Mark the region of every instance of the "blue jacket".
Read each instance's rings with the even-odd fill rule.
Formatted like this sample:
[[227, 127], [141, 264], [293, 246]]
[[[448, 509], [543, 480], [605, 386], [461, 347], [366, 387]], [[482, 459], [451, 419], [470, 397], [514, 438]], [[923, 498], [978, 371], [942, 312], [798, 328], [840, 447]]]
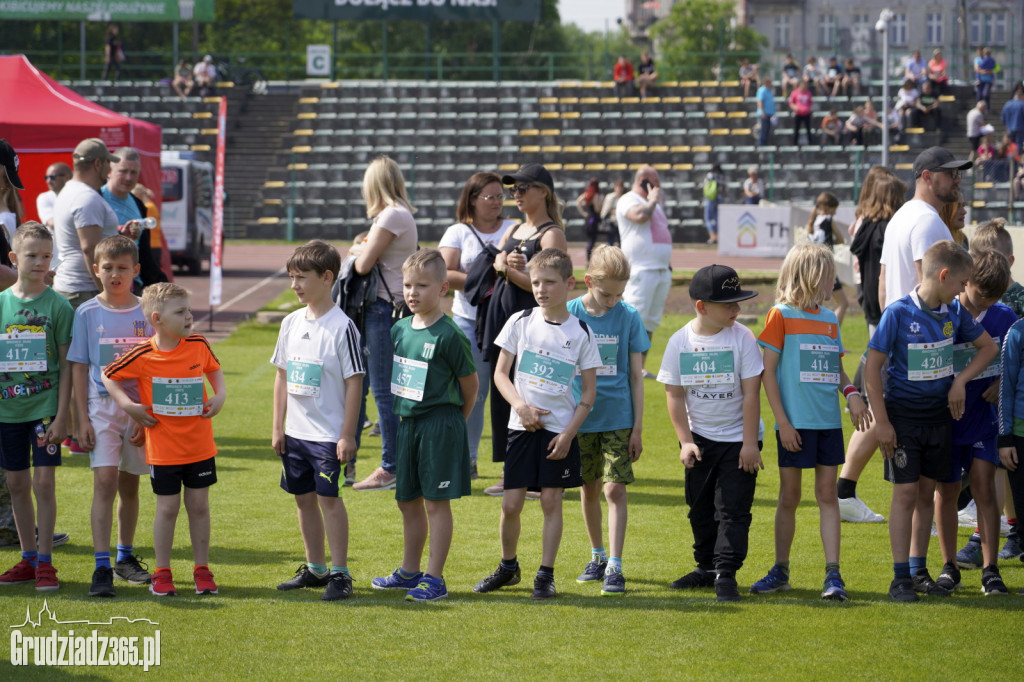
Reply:
[[1002, 121], [1009, 131], [1024, 131], [1024, 100], [1013, 98], [1008, 101], [1004, 106], [1001, 115]]
[[1024, 320], [1020, 320], [1011, 327], [1004, 337], [1001, 352], [1001, 381], [998, 411], [1000, 446], [1012, 445], [1012, 441], [1008, 442], [1003, 438], [1012, 436], [1014, 418], [1024, 419], [1024, 357]]

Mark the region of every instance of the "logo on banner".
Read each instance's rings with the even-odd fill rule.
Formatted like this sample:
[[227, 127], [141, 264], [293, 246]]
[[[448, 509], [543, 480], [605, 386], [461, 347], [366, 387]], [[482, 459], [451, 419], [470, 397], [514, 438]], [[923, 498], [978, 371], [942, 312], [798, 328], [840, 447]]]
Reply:
[[749, 212], [744, 212], [740, 217], [738, 222], [737, 237], [737, 246], [743, 248], [756, 248], [757, 244], [757, 222], [753, 215]]

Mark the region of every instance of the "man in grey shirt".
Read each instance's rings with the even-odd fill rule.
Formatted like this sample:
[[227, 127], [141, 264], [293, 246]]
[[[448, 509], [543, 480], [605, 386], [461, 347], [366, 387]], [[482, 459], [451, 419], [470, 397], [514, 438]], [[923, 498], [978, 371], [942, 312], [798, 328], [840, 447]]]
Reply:
[[89, 138], [80, 142], [73, 153], [73, 178], [67, 182], [58, 196], [54, 209], [54, 229], [57, 257], [59, 261], [53, 288], [67, 298], [74, 308], [97, 295], [101, 289], [101, 285], [92, 268], [94, 248], [105, 237], [116, 235], [118, 231], [118, 219], [99, 191], [109, 176], [111, 162], [119, 162], [119, 158], [109, 152], [104, 142], [97, 138]]

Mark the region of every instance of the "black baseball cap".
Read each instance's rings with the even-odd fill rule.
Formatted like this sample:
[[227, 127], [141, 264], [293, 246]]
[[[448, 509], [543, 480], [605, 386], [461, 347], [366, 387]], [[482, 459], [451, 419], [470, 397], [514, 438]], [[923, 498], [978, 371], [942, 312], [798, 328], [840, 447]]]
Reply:
[[725, 265], [714, 264], [702, 268], [696, 272], [689, 286], [689, 295], [694, 300], [699, 300], [709, 303], [732, 303], [747, 300], [758, 295], [757, 291], [750, 291], [742, 290], [738, 275], [734, 269]]
[[19, 190], [25, 190], [18, 174], [19, 160], [17, 154], [11, 145], [4, 139], [0, 139], [0, 161], [6, 174], [7, 178], [14, 187]]
[[913, 171], [915, 178], [920, 177], [925, 170], [931, 171], [944, 170], [965, 170], [971, 168], [974, 164], [969, 160], [957, 160], [950, 151], [938, 146], [934, 146], [920, 153], [916, 158], [913, 165]]
[[554, 186], [552, 176], [546, 168], [539, 164], [526, 164], [513, 174], [506, 175], [502, 177], [502, 185], [511, 185], [523, 182], [544, 184], [547, 187], [554, 193]]

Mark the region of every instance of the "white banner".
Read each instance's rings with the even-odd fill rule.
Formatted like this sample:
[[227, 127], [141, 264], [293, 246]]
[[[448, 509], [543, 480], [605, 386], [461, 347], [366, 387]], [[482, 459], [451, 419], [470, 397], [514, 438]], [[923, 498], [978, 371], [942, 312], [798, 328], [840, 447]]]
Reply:
[[721, 204], [718, 210], [719, 238], [718, 254], [729, 256], [766, 257], [784, 257], [793, 243], [794, 237], [792, 230], [792, 207], [786, 206], [748, 205]]

